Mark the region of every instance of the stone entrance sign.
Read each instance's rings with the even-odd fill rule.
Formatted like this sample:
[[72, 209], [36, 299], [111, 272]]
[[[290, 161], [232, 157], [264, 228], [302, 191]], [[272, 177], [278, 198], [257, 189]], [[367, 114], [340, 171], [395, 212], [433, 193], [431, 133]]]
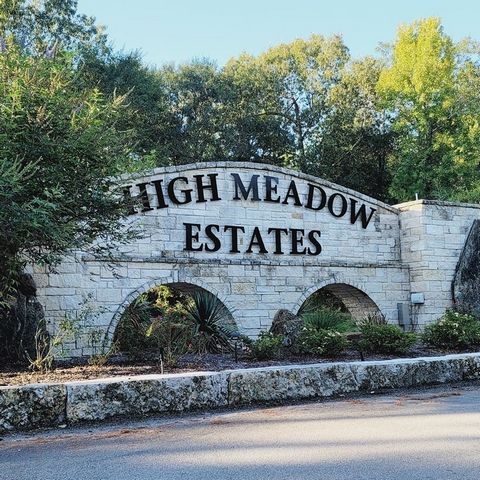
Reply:
[[[422, 325], [436, 319], [451, 302], [451, 284], [460, 253], [473, 221], [480, 218], [480, 206], [422, 200], [391, 206], [351, 190], [305, 174], [263, 164], [223, 162], [160, 168], [142, 176], [122, 178], [125, 194], [141, 198], [141, 206], [130, 213], [127, 222], [141, 226], [144, 236], [130, 245], [120, 247], [116, 253], [117, 267], [113, 270], [107, 260], [75, 252], [60, 265], [54, 275], [35, 265], [33, 272], [38, 286], [38, 295], [45, 308], [47, 318], [58, 321], [67, 314], [77, 315], [87, 297], [99, 308], [92, 327], [110, 339], [124, 309], [140, 294], [157, 285], [166, 284], [188, 291], [200, 288], [217, 295], [229, 310], [242, 332], [252, 336], [268, 328], [279, 309], [287, 309], [295, 313], [310, 295], [323, 288], [340, 298], [352, 315], [359, 317], [380, 311], [394, 324], [398, 321], [398, 303], [405, 305], [414, 322]], [[90, 354], [88, 342], [80, 339], [68, 346], [72, 355]], [[417, 303], [411, 305], [412, 292]]]

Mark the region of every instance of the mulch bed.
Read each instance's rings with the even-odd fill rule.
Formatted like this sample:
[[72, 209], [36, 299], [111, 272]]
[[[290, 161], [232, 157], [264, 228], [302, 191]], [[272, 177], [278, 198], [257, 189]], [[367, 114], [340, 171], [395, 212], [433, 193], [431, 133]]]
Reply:
[[[131, 376], [147, 374], [162, 374], [160, 362], [155, 358], [139, 360], [132, 360], [125, 356], [118, 356], [110, 359], [107, 365], [99, 366], [89, 365], [86, 360], [80, 360], [58, 362], [57, 366], [53, 371], [44, 373], [32, 372], [22, 365], [12, 366], [0, 366], [0, 386], [22, 385], [33, 383], [59, 382], [74, 381], [117, 376]], [[358, 351], [352, 349], [346, 351], [342, 356], [331, 358], [320, 358], [289, 355], [278, 360], [258, 361], [241, 354], [236, 361], [233, 354], [208, 354], [200, 356], [191, 354], [187, 354], [180, 358], [175, 366], [165, 366], [164, 373], [179, 373], [197, 371], [218, 371], [231, 369], [248, 368], [283, 365], [318, 363], [337, 361], [358, 361], [362, 360]], [[419, 345], [413, 349], [407, 357], [412, 358], [417, 357], [445, 355], [451, 352], [432, 349]], [[386, 355], [364, 354], [364, 360], [384, 360], [400, 357], [397, 355]]]

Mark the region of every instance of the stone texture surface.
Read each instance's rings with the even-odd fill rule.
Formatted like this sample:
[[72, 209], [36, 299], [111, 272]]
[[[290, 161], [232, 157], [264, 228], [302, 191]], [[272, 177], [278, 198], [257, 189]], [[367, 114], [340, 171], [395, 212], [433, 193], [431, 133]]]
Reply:
[[480, 314], [480, 220], [475, 220], [473, 223], [458, 262], [452, 285], [452, 289], [455, 302], [460, 304], [463, 307]]
[[51, 427], [65, 422], [66, 389], [65, 385], [59, 384], [36, 384], [19, 387], [0, 387], [0, 432], [12, 430], [26, 430], [43, 427]]
[[380, 389], [403, 388], [414, 386], [480, 379], [480, 354], [467, 354], [433, 358], [396, 360], [376, 362], [364, 362], [321, 364], [298, 366], [290, 366], [234, 371], [230, 373], [229, 392], [229, 405], [238, 405], [262, 402], [304, 399], [318, 397], [326, 397], [360, 391], [375, 391]]
[[[104, 333], [107, 340], [111, 339], [122, 312], [135, 297], [156, 285], [167, 284], [189, 288], [200, 287], [218, 296], [229, 310], [243, 334], [254, 336], [270, 327], [275, 314], [281, 308], [296, 314], [309, 295], [325, 287], [338, 294], [354, 315], [361, 316], [375, 305], [392, 324], [398, 322], [397, 303], [410, 303], [410, 292], [422, 292], [426, 303], [412, 307], [413, 320], [421, 326], [436, 320], [452, 302], [451, 286], [458, 259], [473, 221], [480, 219], [480, 205], [420, 200], [392, 207], [362, 194], [314, 177], [269, 165], [220, 162], [215, 163], [184, 165], [156, 169], [148, 174], [124, 180], [131, 185], [133, 194], [139, 194], [138, 184], [145, 184], [153, 209], [130, 217], [128, 221], [141, 226], [145, 236], [131, 244], [119, 247], [116, 256], [118, 264], [115, 270], [110, 269], [110, 263], [78, 252], [69, 257], [57, 268], [58, 274], [48, 273], [42, 266], [33, 266], [32, 271], [38, 287], [38, 297], [44, 307], [51, 329], [67, 315], [78, 316], [84, 298], [90, 298], [101, 313], [95, 317], [93, 328]], [[252, 175], [259, 175], [260, 183], [266, 174], [278, 179], [278, 191], [284, 194], [293, 178], [298, 188], [301, 201], [305, 205], [306, 187], [310, 183], [324, 189], [328, 197], [338, 194], [376, 210], [366, 229], [348, 215], [336, 219], [326, 208], [315, 211], [297, 205], [246, 200], [232, 201], [233, 187], [232, 173], [238, 173], [247, 186]], [[256, 225], [264, 235], [269, 228], [293, 228], [308, 231], [320, 229], [321, 254], [317, 256], [291, 255], [287, 250], [283, 256], [273, 254], [273, 236], [264, 236], [268, 254], [247, 253], [248, 235]], [[174, 178], [185, 177], [194, 197], [197, 193], [194, 177], [217, 173], [218, 193], [222, 200], [174, 205], [165, 192], [168, 208], [156, 208], [154, 181], [162, 180], [164, 185]], [[237, 225], [245, 227], [247, 233], [239, 241], [239, 253], [229, 253], [230, 241], [222, 232], [222, 247], [218, 252], [185, 251], [185, 222], [201, 225], [200, 241], [206, 241], [203, 230], [206, 225]], [[80, 339], [65, 346], [70, 356], [90, 355], [93, 347]]]
[[[161, 284], [203, 288], [218, 296], [230, 311], [243, 334], [254, 336], [269, 328], [278, 309], [286, 309], [295, 314], [308, 296], [326, 285], [347, 284], [363, 292], [393, 322], [397, 321], [397, 302], [408, 302], [409, 286], [408, 265], [402, 264], [400, 256], [398, 210], [372, 198], [320, 179], [269, 165], [221, 162], [161, 168], [134, 179], [129, 179], [133, 194], [139, 193], [138, 184], [146, 183], [153, 210], [132, 216], [127, 220], [140, 225], [146, 237], [119, 248], [116, 255], [119, 261], [114, 272], [109, 262], [80, 253], [73, 254], [57, 267], [58, 274], [51, 274], [40, 266], [32, 267], [38, 287], [38, 293], [52, 328], [66, 315], [77, 316], [83, 299], [89, 297], [101, 312], [94, 320], [96, 330], [103, 330], [110, 339], [123, 310], [137, 296], [152, 287]], [[294, 205], [291, 199], [288, 204], [246, 200], [233, 201], [234, 187], [232, 173], [238, 173], [247, 186], [253, 175], [259, 175], [260, 197], [265, 198], [264, 175], [278, 178], [278, 192], [284, 195], [293, 179], [296, 183], [302, 203], [306, 203], [308, 183], [324, 188], [327, 196], [343, 194], [349, 203], [355, 201], [375, 210], [368, 227], [363, 229], [360, 221], [351, 222], [349, 213], [337, 219], [325, 207], [317, 211]], [[163, 185], [180, 176], [187, 178], [195, 201], [195, 176], [217, 173], [218, 193], [222, 200], [174, 206], [165, 190], [168, 208], [156, 209], [154, 180], [163, 180]], [[239, 241], [239, 253], [230, 253], [230, 238], [222, 231], [222, 248], [216, 252], [199, 251], [185, 252], [185, 222], [199, 224], [203, 228], [208, 224], [244, 226], [246, 232]], [[268, 228], [293, 228], [308, 231], [321, 229], [322, 252], [319, 256], [290, 255], [290, 239], [283, 238], [285, 255], [274, 255], [274, 237], [267, 234]], [[256, 225], [260, 228], [269, 254], [246, 253], [251, 232]], [[89, 355], [92, 349], [85, 342], [77, 341], [66, 346], [71, 356]], [[207, 241], [202, 229], [199, 240]], [[206, 199], [210, 200], [210, 191], [205, 191]]]
[[300, 333], [300, 330], [303, 324], [303, 321], [301, 317], [295, 315], [289, 311], [284, 309], [279, 309], [276, 313], [273, 319], [271, 327], [270, 332], [276, 335], [280, 335], [284, 336], [287, 346], [291, 346]]
[[466, 239], [474, 221], [480, 219], [480, 205], [462, 204], [447, 202], [420, 200], [395, 206], [400, 210], [400, 241], [402, 261], [409, 266], [410, 292], [422, 292], [425, 297], [425, 303], [420, 305], [412, 305], [412, 318], [421, 326], [435, 321], [444, 313], [445, 309], [452, 306], [452, 283], [461, 252], [464, 247]]
[[333, 396], [355, 392], [368, 392], [389, 389], [480, 379], [480, 353], [442, 356], [441, 357], [368, 362], [334, 363], [272, 367], [214, 372], [168, 375], [146, 375], [135, 377], [110, 378], [60, 384], [31, 385], [22, 387], [0, 387], [0, 432], [54, 426], [66, 422], [73, 424], [88, 421], [101, 421], [109, 418], [125, 416], [139, 417], [143, 415], [237, 406], [259, 403], [272, 403]]
[[227, 376], [223, 373], [201, 373], [197, 374], [173, 375], [146, 375], [131, 379], [125, 378], [121, 379], [97, 380], [67, 383], [68, 400], [66, 409], [68, 421], [72, 423], [100, 420], [107, 418], [124, 415], [138, 416], [148, 414], [167, 412], [178, 412], [188, 410], [216, 408], [227, 405]]

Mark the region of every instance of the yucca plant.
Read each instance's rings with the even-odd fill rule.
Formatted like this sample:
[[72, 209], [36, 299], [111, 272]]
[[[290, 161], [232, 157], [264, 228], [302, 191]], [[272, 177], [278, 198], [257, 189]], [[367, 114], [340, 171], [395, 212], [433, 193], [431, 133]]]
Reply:
[[192, 322], [193, 334], [193, 338], [192, 345], [196, 353], [219, 353], [233, 350], [232, 340], [238, 333], [235, 325], [229, 322], [229, 312], [223, 304], [218, 298], [206, 291], [200, 291], [192, 294], [192, 300], [186, 307], [186, 316]]

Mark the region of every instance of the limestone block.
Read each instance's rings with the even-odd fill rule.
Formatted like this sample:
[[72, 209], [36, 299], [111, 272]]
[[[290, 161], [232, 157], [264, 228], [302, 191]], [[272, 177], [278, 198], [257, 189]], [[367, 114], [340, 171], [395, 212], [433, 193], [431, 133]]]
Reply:
[[66, 390], [65, 386], [60, 384], [33, 384], [20, 387], [11, 386], [5, 387], [0, 387], [0, 432], [11, 430], [26, 430], [35, 428], [55, 426], [64, 422], [65, 418]]
[[454, 297], [456, 301], [467, 305], [476, 311], [480, 311], [480, 220], [475, 220], [471, 228], [470, 232], [466, 241], [457, 266], [452, 284]]
[[86, 421], [99, 420], [116, 416], [127, 415], [139, 416], [149, 414], [165, 412], [176, 412], [195, 409], [227, 406], [227, 385], [225, 373], [204, 373], [165, 375], [144, 375], [131, 378], [126, 377], [78, 382], [70, 382], [66, 384], [68, 396], [66, 411], [68, 422], [75, 423]]
[[357, 391], [359, 387], [352, 370], [345, 364], [318, 364], [314, 365], [271, 367], [259, 369], [238, 370], [230, 372], [229, 393], [230, 405], [239, 405], [257, 402], [272, 402], [286, 400], [304, 399]]

